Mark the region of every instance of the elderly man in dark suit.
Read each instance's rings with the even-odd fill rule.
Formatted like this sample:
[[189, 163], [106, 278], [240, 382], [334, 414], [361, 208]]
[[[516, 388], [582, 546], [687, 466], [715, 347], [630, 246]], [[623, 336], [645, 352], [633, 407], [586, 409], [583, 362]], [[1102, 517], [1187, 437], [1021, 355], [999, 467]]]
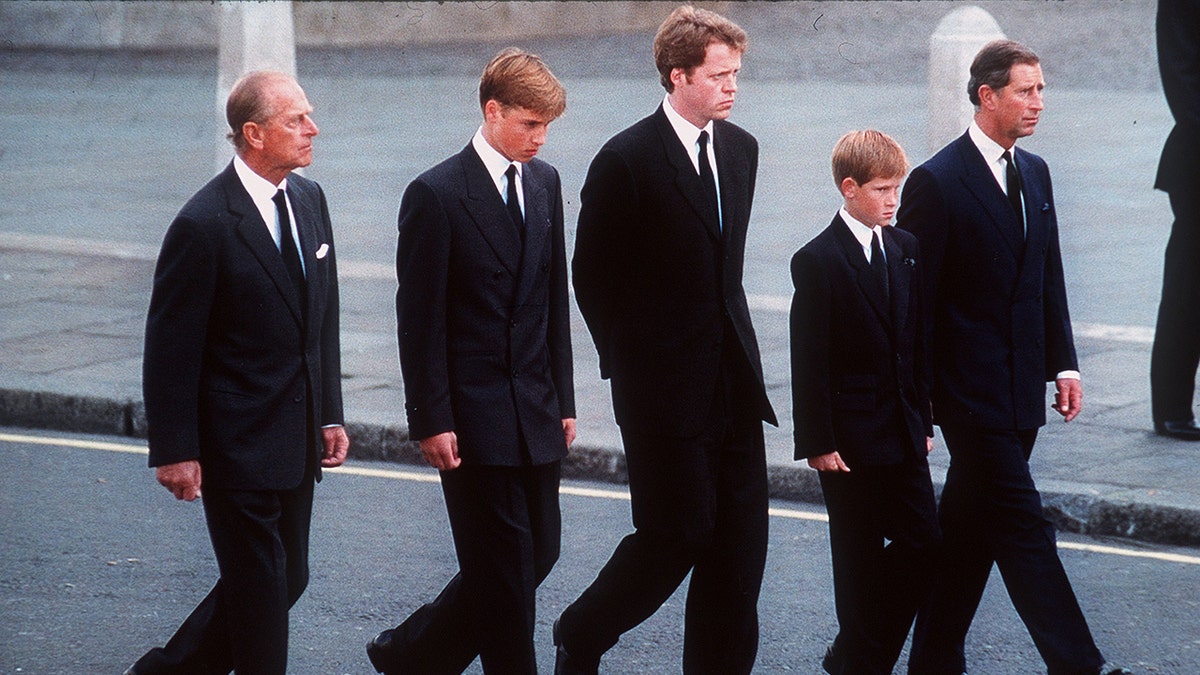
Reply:
[[931, 580], [929, 569], [939, 537], [936, 509], [927, 456], [933, 445], [918, 244], [913, 234], [890, 227], [908, 161], [896, 141], [876, 130], [847, 132], [836, 144], [832, 160], [834, 178], [845, 201], [830, 225], [794, 255], [791, 267], [795, 290], [790, 318], [795, 456], [818, 470], [829, 519], [835, 601], [840, 631], [822, 662], [830, 675], [890, 675]]
[[938, 511], [944, 539], [944, 556], [931, 599], [918, 615], [908, 672], [923, 675], [965, 672], [964, 641], [993, 564], [998, 565], [1012, 601], [1052, 675], [1096, 675], [1104, 665], [1057, 553], [1054, 529], [1044, 515], [1028, 462], [1039, 428], [1046, 423], [1046, 381], [1056, 382], [1053, 408], [1068, 422], [1081, 412], [1082, 392], [1069, 314], [1050, 173], [1042, 158], [1014, 146], [1016, 141], [1033, 133], [1043, 107], [1044, 80], [1037, 54], [1016, 42], [1001, 40], [987, 44], [971, 63], [968, 95], [977, 110], [969, 130], [912, 172], [903, 189], [897, 225], [916, 234], [920, 242], [932, 335], [932, 408], [952, 458]]
[[1184, 440], [1200, 440], [1200, 429], [1195, 420], [1193, 405], [1197, 368], [1200, 363], [1200, 181], [1196, 169], [1196, 159], [1200, 154], [1200, 1], [1160, 0], [1157, 15], [1157, 45], [1163, 89], [1175, 123], [1162, 151], [1155, 187], [1168, 193], [1175, 219], [1164, 255], [1163, 284], [1151, 360], [1152, 415], [1156, 433]]
[[599, 353], [601, 377], [610, 379], [616, 420], [621, 429], [629, 478], [634, 526], [589, 588], [564, 611], [555, 629], [558, 672], [596, 672], [602, 654], [625, 632], [653, 614], [691, 571], [686, 614], [683, 663], [684, 672], [746, 673], [754, 664], [758, 639], [757, 604], [767, 545], [767, 489], [762, 421], [776, 422], [763, 383], [759, 353], [742, 284], [743, 258], [757, 169], [757, 143], [749, 133], [726, 121], [732, 108], [747, 34], [740, 27], [712, 12], [685, 6], [674, 11], [660, 27], [654, 42], [655, 61], [668, 96], [656, 112], [610, 139], [593, 160], [583, 188], [573, 268], [577, 299]]
[[396, 628], [383, 631], [367, 645], [368, 655], [376, 670], [386, 673], [458, 673], [479, 656], [486, 673], [536, 673], [533, 639], [536, 589], [558, 559], [561, 523], [558, 496], [560, 464], [576, 434], [561, 182], [555, 168], [534, 157], [545, 142], [548, 125], [566, 109], [566, 91], [538, 56], [511, 48], [497, 55], [485, 69], [478, 89], [484, 122], [465, 149], [416, 178], [404, 193], [399, 212], [397, 320], [410, 437], [418, 439], [426, 462], [439, 470], [460, 570], [434, 601], [420, 608]]
[[342, 426], [337, 275], [329, 213], [321, 187], [291, 171], [311, 163], [313, 138], [318, 132], [307, 97], [294, 79], [281, 73], [261, 71], [246, 75], [231, 89], [226, 111], [238, 156], [184, 206], [167, 231], [158, 260], [146, 329], [144, 387], [151, 467], [157, 467], [157, 479], [179, 499], [191, 500], [201, 496], [220, 572], [216, 586], [163, 648], [152, 649], [126, 672], [141, 675], [156, 673], [285, 673], [287, 658], [288, 611], [308, 582], [308, 542], [314, 483], [322, 468], [341, 465], [350, 445]]

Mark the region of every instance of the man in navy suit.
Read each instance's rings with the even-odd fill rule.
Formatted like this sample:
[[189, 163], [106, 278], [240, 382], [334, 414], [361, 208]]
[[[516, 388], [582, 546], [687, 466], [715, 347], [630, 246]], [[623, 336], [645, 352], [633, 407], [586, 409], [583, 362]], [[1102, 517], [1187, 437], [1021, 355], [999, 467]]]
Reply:
[[1200, 432], [1193, 411], [1197, 367], [1200, 362], [1200, 181], [1197, 177], [1196, 159], [1200, 154], [1200, 3], [1194, 1], [1160, 0], [1156, 19], [1158, 60], [1164, 92], [1175, 123], [1162, 152], [1154, 187], [1168, 193], [1175, 218], [1164, 256], [1163, 283], [1151, 359], [1151, 390], [1152, 414], [1156, 433], [1185, 440], [1200, 440]]
[[921, 247], [932, 339], [932, 409], [952, 458], [938, 511], [945, 547], [932, 597], [918, 615], [908, 672], [922, 675], [959, 674], [967, 670], [963, 644], [993, 564], [999, 566], [1012, 602], [1052, 675], [1096, 675], [1104, 665], [1059, 558], [1053, 527], [1046, 518], [1028, 463], [1039, 428], [1046, 423], [1046, 381], [1056, 382], [1053, 408], [1068, 422], [1081, 412], [1082, 392], [1069, 314], [1050, 175], [1043, 158], [1015, 147], [1016, 141], [1033, 133], [1043, 107], [1044, 82], [1038, 56], [1017, 42], [1002, 40], [986, 44], [971, 64], [968, 94], [977, 111], [969, 130], [911, 173], [903, 190], [897, 225], [917, 235]]
[[368, 656], [379, 673], [459, 673], [479, 655], [485, 673], [536, 673], [533, 639], [536, 589], [558, 559], [561, 523], [558, 496], [560, 464], [576, 434], [561, 182], [555, 168], [534, 157], [545, 142], [548, 125], [566, 109], [566, 91], [538, 56], [510, 48], [497, 55], [485, 69], [478, 89], [484, 122], [465, 149], [417, 177], [405, 191], [399, 210], [397, 318], [400, 362], [403, 376], [410, 438], [418, 439], [426, 462], [439, 470], [460, 570], [435, 600], [421, 607], [396, 628], [383, 631], [367, 645]]
[[767, 539], [767, 487], [762, 421], [776, 422], [763, 382], [759, 353], [742, 282], [743, 258], [757, 169], [758, 145], [753, 136], [729, 122], [747, 34], [739, 27], [716, 13], [686, 6], [676, 9], [659, 28], [654, 44], [655, 60], [667, 96], [657, 111], [610, 139], [593, 159], [582, 192], [573, 271], [577, 299], [598, 351], [601, 377], [610, 379], [616, 421], [620, 425], [628, 471], [634, 531], [621, 542], [592, 585], [564, 611], [556, 626], [557, 672], [596, 672], [602, 655], [621, 635], [654, 613], [691, 571], [685, 622], [683, 672], [747, 673], [754, 663], [758, 640], [757, 601], [765, 562]]
[[321, 187], [291, 171], [312, 163], [312, 141], [319, 131], [310, 116], [313, 108], [294, 79], [281, 73], [260, 71], [245, 76], [231, 89], [226, 110], [237, 155], [231, 164], [186, 203], [167, 231], [158, 260], [146, 328], [144, 363], [144, 393], [151, 463], [161, 484], [181, 500], [201, 497], [220, 572], [216, 586], [163, 648], [152, 649], [126, 672], [136, 675], [182, 673], [284, 674], [287, 661], [288, 611], [308, 582], [308, 542], [314, 483], [322, 468], [341, 465], [350, 445], [342, 426], [337, 275], [328, 208]]
[[794, 255], [791, 266], [795, 291], [790, 318], [795, 456], [818, 470], [829, 519], [834, 589], [839, 631], [822, 665], [830, 675], [890, 675], [931, 580], [929, 569], [939, 537], [935, 500], [926, 456], [933, 446], [918, 247], [915, 236], [888, 226], [895, 212], [908, 161], [898, 143], [879, 131], [851, 131], [838, 141], [833, 154], [834, 179], [845, 201], [832, 223]]

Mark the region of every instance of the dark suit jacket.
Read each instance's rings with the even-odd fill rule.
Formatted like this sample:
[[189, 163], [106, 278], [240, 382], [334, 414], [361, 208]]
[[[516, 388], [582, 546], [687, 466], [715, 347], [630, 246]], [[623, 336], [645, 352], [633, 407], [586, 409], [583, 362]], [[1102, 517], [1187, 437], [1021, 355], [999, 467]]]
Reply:
[[1200, 3], [1195, 0], [1159, 0], [1156, 27], [1158, 58], [1164, 93], [1175, 121], [1175, 125], [1164, 146], [1154, 187], [1165, 191], [1194, 194], [1200, 189], [1200, 182], [1197, 178], [1196, 159], [1200, 152]]
[[754, 385], [747, 405], [766, 422], [777, 423], [764, 388], [759, 352], [742, 283], [744, 251], [757, 170], [757, 143], [751, 135], [729, 122], [716, 121], [713, 132], [724, 224], [723, 232], [704, 199], [701, 180], [661, 107], [656, 112], [610, 139], [593, 159], [583, 189], [573, 265], [576, 298], [598, 350], [601, 376], [611, 379], [616, 422], [624, 427], [680, 436], [692, 435], [712, 410], [727, 327], [737, 344], [731, 352], [744, 356], [745, 379]]
[[321, 453], [320, 426], [342, 423], [337, 278], [331, 225], [324, 195], [318, 184], [292, 173], [288, 178], [288, 189], [297, 224], [306, 271], [307, 307], [300, 307], [300, 299], [262, 217], [230, 164], [185, 204], [167, 231], [158, 260], [146, 329], [143, 378], [151, 467], [198, 458], [205, 485], [237, 489], [291, 489], [301, 483], [307, 464]]
[[477, 465], [518, 466], [525, 463], [524, 450], [535, 465], [562, 459], [567, 453], [561, 419], [575, 417], [562, 199], [559, 175], [551, 165], [535, 159], [524, 166], [525, 228], [524, 247], [499, 193], [474, 148], [470, 146], [416, 178], [406, 189], [400, 206], [397, 257], [398, 291], [396, 300], [400, 356], [410, 437], [420, 439], [455, 430], [462, 462]]
[[972, 140], [965, 133], [912, 172], [905, 184], [898, 213], [898, 226], [917, 235], [921, 246], [926, 296], [930, 301], [929, 319], [932, 323], [932, 397], [934, 417], [938, 424], [955, 423], [990, 429], [1034, 429], [1046, 423], [1047, 383], [1063, 370], [1078, 370], [1068, 307], [1049, 169], [1040, 157], [1018, 148], [1015, 152], [1025, 197], [1026, 233], [1023, 241], [1011, 206]]
[[883, 227], [883, 245], [889, 274], [890, 302], [884, 297], [862, 250], [840, 215], [836, 215], [831, 225], [793, 255], [791, 267], [795, 290], [790, 318], [795, 459], [810, 458], [837, 450], [848, 466], [897, 464], [907, 456], [925, 456], [926, 438], [933, 435], [925, 354], [918, 248], [915, 236], [891, 227]]

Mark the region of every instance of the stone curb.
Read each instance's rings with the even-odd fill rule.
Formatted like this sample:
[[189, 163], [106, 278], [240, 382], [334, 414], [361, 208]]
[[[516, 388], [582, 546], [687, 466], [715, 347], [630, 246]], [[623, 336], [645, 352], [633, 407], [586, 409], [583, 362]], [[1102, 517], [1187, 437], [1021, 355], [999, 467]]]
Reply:
[[[1042, 493], [1046, 515], [1059, 530], [1093, 536], [1110, 536], [1157, 544], [1200, 547], [1200, 509], [1179, 507], [1140, 499], [1124, 499], [1103, 496], [1082, 485], [1075, 489], [1056, 489]], [[0, 388], [0, 426], [4, 426], [146, 438], [146, 427], [143, 404], [139, 401]], [[405, 428], [360, 422], [347, 422], [347, 430], [353, 441], [350, 458], [360, 460], [385, 461], [402, 464], [425, 465], [416, 444], [409, 439]], [[620, 484], [627, 483], [624, 458], [621, 450], [576, 445], [563, 465], [563, 477]], [[768, 466], [769, 495], [774, 499], [814, 504], [822, 504], [821, 490], [815, 472], [798, 466]], [[940, 493], [941, 485], [935, 483], [935, 491]]]

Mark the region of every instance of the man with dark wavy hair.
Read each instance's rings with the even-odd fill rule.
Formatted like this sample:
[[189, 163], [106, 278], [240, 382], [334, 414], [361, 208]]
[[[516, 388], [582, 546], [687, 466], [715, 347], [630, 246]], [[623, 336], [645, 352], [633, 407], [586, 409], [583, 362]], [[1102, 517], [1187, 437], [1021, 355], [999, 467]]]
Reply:
[[1104, 664], [1057, 553], [1054, 528], [1046, 518], [1028, 463], [1040, 427], [1046, 423], [1047, 381], [1056, 383], [1052, 408], [1069, 423], [1082, 409], [1082, 388], [1068, 309], [1055, 206], [1048, 167], [1043, 159], [1014, 145], [1033, 133], [1044, 107], [1044, 81], [1038, 56], [1027, 47], [1007, 39], [985, 45], [971, 64], [967, 96], [977, 109], [969, 130], [912, 172], [903, 189], [897, 225], [917, 235], [921, 248], [931, 331], [932, 413], [952, 457], [938, 511], [945, 545], [931, 600], [918, 612], [909, 667], [910, 675], [959, 675], [966, 670], [965, 639], [993, 566], [999, 567], [1011, 600], [1052, 675], [1098, 675]]
[[654, 42], [655, 60], [667, 95], [657, 111], [610, 139], [594, 158], [583, 187], [573, 267], [576, 296], [598, 351], [601, 376], [610, 380], [616, 421], [620, 425], [628, 471], [634, 531], [621, 542], [592, 585], [564, 612], [556, 625], [557, 673], [596, 673], [602, 655], [626, 632], [654, 613], [691, 571], [685, 620], [683, 672], [748, 673], [755, 660], [758, 637], [757, 603], [767, 547], [767, 487], [762, 422], [777, 423], [763, 384], [760, 357], [742, 283], [743, 260], [759, 151], [754, 136], [727, 121], [733, 106], [746, 38], [744, 30], [718, 14], [684, 5], [673, 12], [660, 27]]

